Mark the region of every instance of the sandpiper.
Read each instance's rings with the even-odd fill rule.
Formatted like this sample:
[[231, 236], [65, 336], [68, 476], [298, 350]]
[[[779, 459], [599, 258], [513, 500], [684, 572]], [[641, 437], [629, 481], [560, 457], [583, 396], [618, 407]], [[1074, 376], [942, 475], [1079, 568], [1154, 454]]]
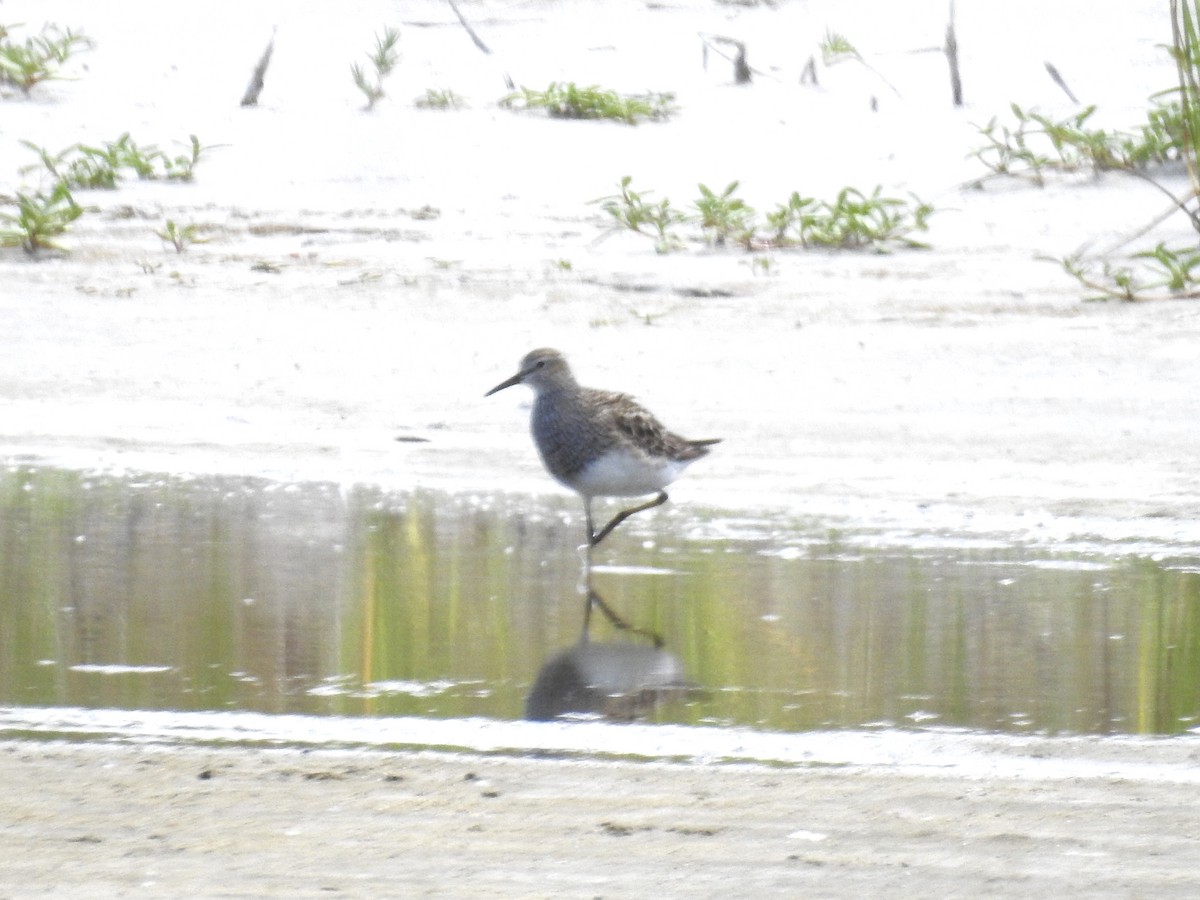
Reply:
[[[529, 385], [536, 395], [531, 418], [532, 435], [544, 465], [556, 480], [580, 494], [584, 502], [589, 546], [595, 546], [630, 515], [664, 504], [669, 498], [663, 489], [679, 477], [687, 466], [709, 452], [708, 447], [720, 439], [688, 440], [667, 430], [654, 416], [626, 394], [581, 387], [575, 380], [562, 353], [546, 348], [531, 351], [521, 360], [517, 374], [488, 391], [485, 397], [522, 382]], [[630, 497], [656, 493], [655, 499], [619, 513], [597, 533], [592, 522], [591, 500], [599, 496]]]

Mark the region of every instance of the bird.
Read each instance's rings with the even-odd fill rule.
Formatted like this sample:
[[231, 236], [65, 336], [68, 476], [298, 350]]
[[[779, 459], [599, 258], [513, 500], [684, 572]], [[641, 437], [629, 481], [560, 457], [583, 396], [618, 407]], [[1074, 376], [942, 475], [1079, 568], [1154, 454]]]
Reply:
[[[486, 397], [518, 384], [527, 384], [536, 394], [531, 416], [531, 431], [543, 465], [558, 482], [579, 494], [583, 499], [589, 548], [597, 545], [629, 516], [661, 505], [669, 500], [664, 488], [676, 480], [690, 464], [709, 453], [709, 448], [722, 439], [689, 440], [672, 432], [628, 394], [583, 387], [576, 380], [563, 354], [549, 347], [531, 351], [520, 361], [517, 373], [486, 392]], [[655, 493], [654, 499], [622, 511], [597, 532], [592, 515], [592, 500], [596, 497], [635, 497]]]

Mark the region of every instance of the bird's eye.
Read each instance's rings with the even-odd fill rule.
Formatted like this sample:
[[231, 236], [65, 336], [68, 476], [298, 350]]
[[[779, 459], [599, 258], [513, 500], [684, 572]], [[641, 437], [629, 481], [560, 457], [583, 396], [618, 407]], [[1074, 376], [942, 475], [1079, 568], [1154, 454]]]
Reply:
[[545, 360], [538, 360], [535, 366], [535, 368], [539, 369], [544, 368], [545, 364]]

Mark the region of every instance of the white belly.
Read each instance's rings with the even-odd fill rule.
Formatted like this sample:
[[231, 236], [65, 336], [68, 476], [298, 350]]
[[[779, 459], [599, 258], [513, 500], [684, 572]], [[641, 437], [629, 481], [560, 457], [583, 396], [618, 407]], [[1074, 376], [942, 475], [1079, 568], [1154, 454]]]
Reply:
[[649, 458], [640, 454], [624, 451], [614, 451], [591, 463], [575, 476], [571, 487], [585, 496], [640, 496], [658, 492], [677, 478], [689, 463], [657, 458]]

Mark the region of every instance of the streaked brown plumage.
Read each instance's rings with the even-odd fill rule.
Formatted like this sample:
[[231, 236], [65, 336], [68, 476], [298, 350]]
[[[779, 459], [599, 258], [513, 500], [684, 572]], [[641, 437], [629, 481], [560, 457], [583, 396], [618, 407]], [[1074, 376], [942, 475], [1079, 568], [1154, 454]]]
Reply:
[[[534, 440], [545, 467], [556, 480], [583, 496], [590, 544], [595, 545], [629, 515], [662, 504], [668, 499], [662, 488], [674, 481], [690, 463], [703, 456], [720, 439], [690, 440], [668, 431], [651, 413], [626, 394], [583, 387], [576, 382], [562, 353], [545, 347], [528, 353], [520, 363], [517, 374], [487, 392], [487, 396], [519, 383], [528, 384], [536, 393], [531, 422]], [[658, 492], [654, 500], [621, 513], [597, 533], [591, 519], [591, 499], [597, 496], [638, 496]]]

